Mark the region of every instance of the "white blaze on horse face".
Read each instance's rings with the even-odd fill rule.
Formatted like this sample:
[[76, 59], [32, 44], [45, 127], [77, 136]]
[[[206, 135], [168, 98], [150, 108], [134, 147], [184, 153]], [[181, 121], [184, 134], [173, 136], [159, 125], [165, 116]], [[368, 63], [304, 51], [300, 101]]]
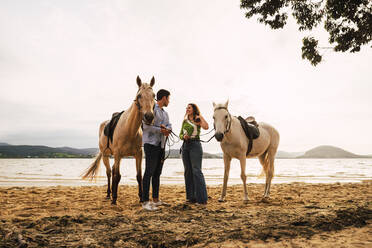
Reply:
[[140, 106], [140, 110], [144, 117], [144, 121], [148, 122], [149, 123], [153, 121], [154, 115], [154, 111], [153, 113], [155, 102], [155, 95], [151, 86], [152, 85], [150, 85], [146, 83], [142, 83], [139, 89], [137, 96], [141, 96], [137, 98]]

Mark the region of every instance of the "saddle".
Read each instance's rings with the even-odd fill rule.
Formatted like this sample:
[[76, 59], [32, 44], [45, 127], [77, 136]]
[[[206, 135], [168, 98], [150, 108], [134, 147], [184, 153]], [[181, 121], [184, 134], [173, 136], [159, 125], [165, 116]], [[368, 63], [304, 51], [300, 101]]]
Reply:
[[253, 116], [250, 116], [245, 119], [243, 119], [240, 115], [238, 118], [245, 133], [249, 141], [246, 155], [247, 155], [251, 152], [253, 143], [253, 139], [257, 139], [259, 137], [260, 133], [258, 126], [258, 124]]
[[[120, 116], [125, 112], [123, 111], [121, 112], [116, 112], [112, 114], [112, 117], [109, 123], [107, 123], [104, 129], [104, 135], [108, 137], [109, 140], [112, 144], [113, 140], [113, 134], [118, 121], [120, 118]], [[109, 142], [108, 141], [108, 146], [109, 144]]]

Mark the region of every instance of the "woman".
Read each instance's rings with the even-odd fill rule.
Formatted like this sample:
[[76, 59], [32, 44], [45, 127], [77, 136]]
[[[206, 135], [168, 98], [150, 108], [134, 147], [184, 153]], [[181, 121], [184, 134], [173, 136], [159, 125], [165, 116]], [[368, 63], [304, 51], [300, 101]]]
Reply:
[[203, 152], [202, 147], [200, 141], [200, 129], [202, 128], [206, 130], [209, 128], [208, 124], [205, 120], [201, 115], [197, 105], [191, 103], [187, 105], [185, 117], [182, 126], [179, 137], [184, 141], [182, 147], [182, 158], [185, 170], [184, 175], [185, 179], [186, 191], [186, 201], [192, 203], [207, 204], [208, 197], [206, 187], [204, 176], [201, 170], [202, 164], [202, 158]]

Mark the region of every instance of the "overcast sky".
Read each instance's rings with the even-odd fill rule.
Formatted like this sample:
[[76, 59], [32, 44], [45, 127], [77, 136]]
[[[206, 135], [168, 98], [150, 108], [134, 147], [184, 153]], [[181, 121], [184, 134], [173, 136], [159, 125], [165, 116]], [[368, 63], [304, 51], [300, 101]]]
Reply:
[[[154, 74], [156, 81], [154, 89], [164, 88], [171, 90], [171, 102], [167, 109], [175, 132], [179, 132], [187, 103], [195, 102], [212, 127], [212, 102], [223, 102], [230, 99], [229, 110], [234, 115], [253, 116], [276, 127], [281, 135], [279, 150], [292, 152], [305, 151], [320, 145], [334, 145], [358, 154], [372, 154], [372, 83], [371, 74], [372, 50], [369, 46], [363, 47], [361, 52], [356, 54], [340, 53], [324, 50], [324, 61], [315, 68], [301, 58], [301, 40], [307, 34], [298, 32], [295, 25], [289, 24], [284, 30], [274, 31], [252, 19], [244, 18], [244, 11], [239, 8], [240, 1], [212, 0], [199, 1], [195, 0], [182, 1], [168, 0], [147, 1], [141, 0], [100, 1], [48, 0], [0, 0], [0, 141], [12, 144], [84, 147], [98, 147], [98, 127], [101, 122], [111, 117], [111, 113], [128, 108], [133, 101], [137, 88], [135, 79], [138, 74], [147, 83]], [[203, 147], [205, 151], [220, 152], [219, 144], [214, 140]], [[329, 46], [326, 33], [317, 32], [321, 39], [320, 46]]]

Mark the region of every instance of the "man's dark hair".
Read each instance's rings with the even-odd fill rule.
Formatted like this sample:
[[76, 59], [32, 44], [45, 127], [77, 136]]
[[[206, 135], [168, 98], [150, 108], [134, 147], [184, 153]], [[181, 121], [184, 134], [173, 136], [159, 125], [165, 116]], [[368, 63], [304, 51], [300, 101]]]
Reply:
[[162, 99], [164, 96], [167, 97], [170, 95], [170, 92], [164, 89], [160, 89], [157, 93], [157, 97], [156, 95], [158, 101]]

